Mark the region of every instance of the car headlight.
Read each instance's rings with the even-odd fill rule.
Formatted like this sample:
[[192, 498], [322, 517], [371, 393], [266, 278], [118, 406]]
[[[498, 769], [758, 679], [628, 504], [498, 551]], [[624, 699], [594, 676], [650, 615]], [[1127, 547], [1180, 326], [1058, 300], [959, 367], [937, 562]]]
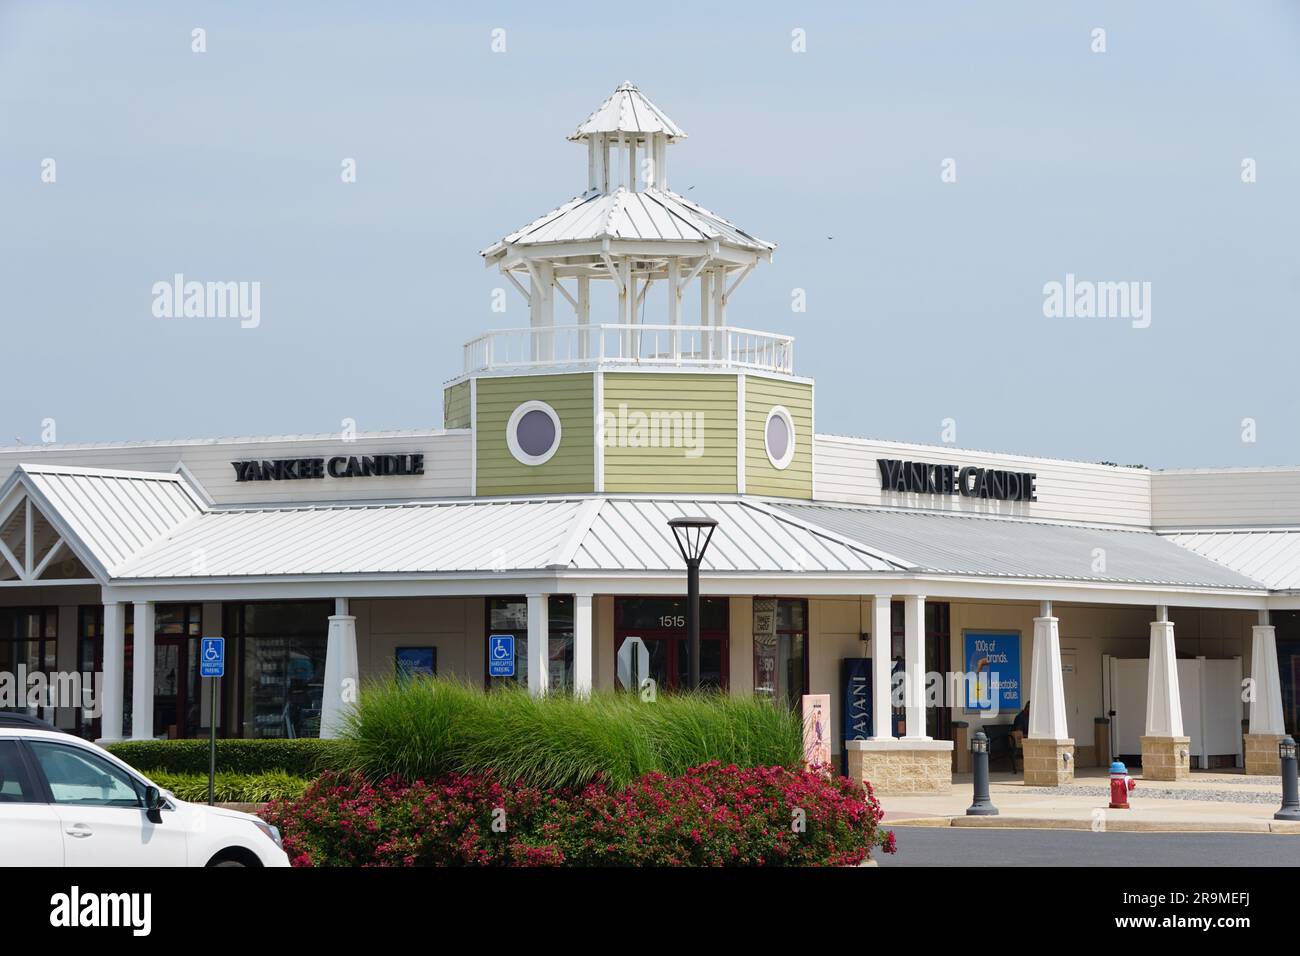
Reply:
[[281, 836], [280, 832], [276, 826], [269, 824], [260, 819], [252, 821], [262, 833], [274, 842], [278, 848], [283, 849]]

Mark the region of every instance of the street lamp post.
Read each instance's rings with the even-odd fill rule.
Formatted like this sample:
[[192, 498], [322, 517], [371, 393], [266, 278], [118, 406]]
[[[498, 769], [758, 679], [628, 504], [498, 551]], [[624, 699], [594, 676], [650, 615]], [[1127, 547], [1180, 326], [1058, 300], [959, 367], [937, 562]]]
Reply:
[[700, 640], [699, 573], [701, 563], [717, 524], [714, 519], [702, 517], [682, 517], [671, 519], [668, 523], [674, 534], [680, 551], [687, 565], [688, 577], [687, 616], [689, 656], [689, 684], [692, 690], [700, 689]]

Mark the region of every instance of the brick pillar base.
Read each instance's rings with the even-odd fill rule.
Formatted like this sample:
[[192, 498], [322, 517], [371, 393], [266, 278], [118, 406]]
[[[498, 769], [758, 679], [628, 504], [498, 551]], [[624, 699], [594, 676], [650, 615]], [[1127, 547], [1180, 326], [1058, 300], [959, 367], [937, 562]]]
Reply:
[[941, 740], [913, 740], [897, 738], [889, 740], [851, 740], [845, 742], [848, 758], [848, 776], [852, 779], [871, 783], [875, 794], [946, 794], [951, 792], [953, 742]]
[[1245, 734], [1244, 739], [1244, 770], [1247, 775], [1280, 775], [1280, 761], [1278, 746], [1284, 735], [1262, 734]]
[[1186, 736], [1178, 737], [1154, 737], [1142, 736], [1141, 740], [1142, 773], [1143, 779], [1165, 781], [1187, 779], [1190, 775], [1190, 738]]
[[1025, 738], [1023, 742], [1024, 766], [1024, 784], [1028, 786], [1058, 786], [1074, 780], [1075, 749], [1073, 739]]

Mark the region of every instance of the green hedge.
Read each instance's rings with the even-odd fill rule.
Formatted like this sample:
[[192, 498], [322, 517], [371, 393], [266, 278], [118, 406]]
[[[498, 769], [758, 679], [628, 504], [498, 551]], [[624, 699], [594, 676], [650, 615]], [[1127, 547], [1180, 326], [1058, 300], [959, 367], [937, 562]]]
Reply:
[[536, 698], [523, 689], [500, 689], [490, 692], [448, 680], [423, 678], [400, 682], [389, 680], [365, 685], [358, 706], [349, 715], [336, 767], [360, 772], [374, 781], [394, 774], [408, 781], [432, 780], [450, 773], [495, 772], [500, 778], [541, 787], [582, 786], [598, 777], [619, 788], [648, 773], [659, 772], [675, 776], [712, 760], [741, 767], [777, 766], [799, 768], [803, 757], [801, 719], [790, 708], [749, 697], [732, 697], [716, 693], [662, 694], [648, 703], [628, 693], [596, 692], [588, 700], [559, 694]]
[[[278, 772], [250, 774], [218, 773], [215, 778], [214, 794], [216, 802], [261, 803], [279, 799], [299, 799], [312, 781], [306, 778]], [[179, 774], [156, 770], [148, 775], [162, 788], [171, 791], [177, 798], [190, 802], [205, 803], [208, 795], [208, 779], [206, 774]]]
[[[337, 746], [337, 741], [312, 738], [292, 739], [217, 739], [216, 768], [219, 773], [250, 774], [282, 773], [298, 777], [315, 777], [325, 768]], [[188, 740], [125, 741], [109, 745], [108, 750], [120, 759], [149, 775], [160, 772], [207, 775], [209, 764], [209, 743], [206, 739]]]

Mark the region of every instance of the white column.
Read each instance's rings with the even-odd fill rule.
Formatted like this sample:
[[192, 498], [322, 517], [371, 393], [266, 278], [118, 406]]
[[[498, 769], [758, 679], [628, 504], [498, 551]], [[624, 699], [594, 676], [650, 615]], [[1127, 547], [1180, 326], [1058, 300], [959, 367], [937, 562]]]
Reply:
[[556, 357], [554, 325], [555, 321], [554, 307], [555, 289], [554, 265], [549, 262], [544, 262], [539, 265], [541, 299], [542, 297], [540, 323], [545, 330], [542, 334], [542, 340], [540, 344], [541, 358], [545, 361], [553, 361]]
[[[725, 323], [725, 301], [726, 273], [724, 268], [718, 267], [715, 271], [715, 276], [713, 282], [713, 309], [712, 322], [716, 330], [720, 329]], [[715, 331], [712, 337], [712, 345], [710, 351], [710, 357], [714, 359], [727, 358], [726, 351], [726, 342], [721, 332]]]
[[99, 702], [101, 722], [101, 741], [110, 742], [121, 740], [123, 736], [125, 606], [123, 603], [113, 602], [103, 605], [103, 673], [102, 698]]
[[679, 260], [675, 256], [669, 258], [667, 270], [668, 298], [668, 315], [669, 325], [673, 327], [670, 346], [673, 359], [677, 361], [680, 356], [680, 337], [676, 327], [680, 324], [681, 297], [680, 286], [680, 273]]
[[147, 740], [154, 738], [153, 725], [155, 608], [152, 602], [136, 602], [133, 606], [134, 623], [133, 648], [133, 702], [131, 738], [135, 740]]
[[1059, 640], [1059, 619], [1053, 616], [1050, 601], [1042, 605], [1041, 616], [1034, 618], [1033, 656], [1029, 697], [1030, 705], [1029, 737], [1059, 740], [1069, 739], [1067, 715], [1065, 704]]
[[712, 274], [710, 270], [706, 268], [699, 273], [700, 301], [700, 319], [699, 350], [696, 358], [711, 358], [711, 334], [709, 330], [712, 298], [711, 290]]
[[321, 738], [337, 738], [345, 727], [347, 714], [357, 701], [359, 686], [359, 675], [355, 617], [349, 614], [348, 598], [338, 598], [336, 602], [335, 614], [328, 618], [327, 644], [322, 699], [320, 733]]
[[633, 341], [631, 327], [635, 310], [635, 289], [631, 268], [630, 259], [624, 257], [619, 261], [618, 270], [620, 281], [619, 306], [619, 324], [625, 326], [623, 341], [622, 358], [629, 361], [633, 356]]
[[892, 632], [891, 595], [875, 595], [872, 599], [871, 635], [872, 649], [872, 705], [873, 721], [872, 738], [879, 740], [892, 740], [892, 696], [891, 689]]
[[920, 595], [910, 595], [905, 598], [904, 643], [906, 729], [905, 738], [912, 740], [928, 740], [925, 722], [926, 712], [924, 696], [925, 674], [925, 597]]
[[548, 596], [544, 594], [527, 594], [528, 687], [530, 692], [539, 696], [547, 694], [549, 677], [549, 617]]
[[1145, 737], [1184, 737], [1175, 650], [1174, 625], [1168, 618], [1167, 607], [1159, 606], [1156, 621], [1151, 623], [1148, 667], [1147, 705]]
[[590, 356], [590, 277], [582, 276], [577, 278], [577, 321], [579, 326], [578, 357], [583, 360]]
[[1249, 734], [1283, 735], [1285, 731], [1283, 715], [1279, 665], [1277, 656], [1275, 630], [1272, 625], [1263, 624], [1252, 627], [1252, 654], [1251, 673], [1253, 695], [1249, 703]]
[[593, 684], [593, 599], [591, 595], [576, 594], [574, 598], [574, 690], [575, 696], [585, 697], [590, 695]]

